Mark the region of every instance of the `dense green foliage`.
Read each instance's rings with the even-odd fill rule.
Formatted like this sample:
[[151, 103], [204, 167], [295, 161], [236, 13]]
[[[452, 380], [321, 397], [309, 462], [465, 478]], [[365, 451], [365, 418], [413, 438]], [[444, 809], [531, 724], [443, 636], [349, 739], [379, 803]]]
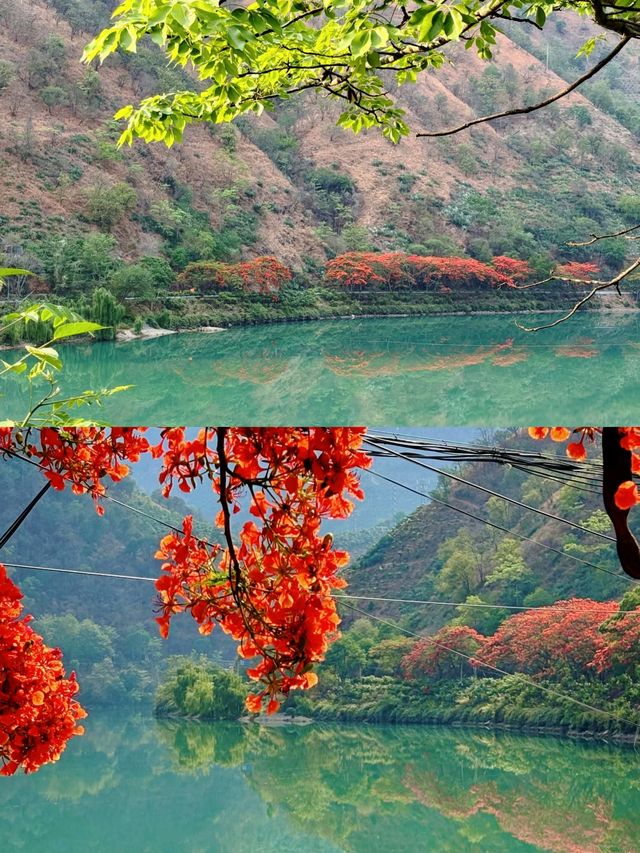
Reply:
[[155, 713], [159, 716], [168, 716], [172, 715], [212, 720], [237, 720], [243, 713], [245, 700], [248, 690], [248, 684], [240, 675], [205, 658], [174, 657], [167, 660], [167, 669], [156, 695]]
[[[103, 60], [117, 51], [136, 52], [138, 42], [150, 37], [177, 66], [191, 65], [208, 87], [156, 94], [143, 100], [138, 109], [127, 105], [116, 116], [128, 122], [121, 141], [131, 144], [135, 138], [164, 142], [169, 146], [181, 140], [185, 127], [194, 121], [224, 123], [250, 112], [260, 113], [278, 99], [287, 99], [299, 92], [315, 89], [334, 101], [343, 102], [338, 124], [357, 133], [364, 128], [377, 127], [394, 143], [410, 132], [405, 112], [385, 81], [391, 77], [397, 89], [415, 82], [421, 74], [441, 68], [450, 56], [445, 49], [462, 42], [484, 60], [491, 60], [503, 19], [532, 23], [542, 30], [550, 16], [569, 9], [590, 17], [601, 27], [630, 39], [640, 38], [640, 12], [634, 0], [615, 5], [587, 0], [542, 0], [484, 4], [475, 0], [464, 0], [451, 7], [443, 2], [419, 3], [398, 15], [391, 0], [375, 3], [357, 0], [345, 5], [336, 0], [310, 5], [280, 0], [261, 0], [247, 9], [229, 9], [208, 2], [167, 4], [137, 0], [124, 0], [115, 11], [113, 24], [99, 34], [85, 50], [85, 60]], [[581, 46], [580, 55], [590, 56], [598, 42], [594, 35]]]

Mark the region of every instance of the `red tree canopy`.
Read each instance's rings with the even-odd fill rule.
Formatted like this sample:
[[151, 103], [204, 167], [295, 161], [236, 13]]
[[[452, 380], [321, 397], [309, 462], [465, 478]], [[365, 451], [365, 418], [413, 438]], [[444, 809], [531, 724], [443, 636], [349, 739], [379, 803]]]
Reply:
[[603, 645], [603, 638], [599, 630], [602, 623], [618, 610], [619, 605], [615, 602], [598, 602], [587, 599], [572, 599], [556, 602], [552, 607], [534, 609], [511, 616], [502, 623], [493, 636], [487, 639], [478, 653], [478, 659], [511, 672], [520, 672], [536, 677], [558, 677], [567, 671], [577, 674], [583, 671], [590, 665]]
[[420, 680], [425, 679], [438, 680], [454, 677], [462, 672], [468, 674], [473, 668], [470, 662], [456, 652], [473, 657], [483, 645], [485, 637], [474, 629], [467, 626], [445, 626], [432, 637], [419, 640], [411, 651], [402, 659], [401, 668], [406, 678]]
[[0, 564], [0, 764], [0, 775], [11, 775], [21, 768], [28, 773], [37, 770], [43, 764], [57, 760], [71, 737], [84, 732], [78, 721], [87, 715], [74, 697], [78, 689], [74, 673], [66, 677], [62, 663], [60, 650], [47, 647], [42, 639], [29, 625], [31, 616], [22, 616], [21, 592], [7, 575], [5, 567]]
[[568, 262], [558, 266], [555, 271], [556, 275], [563, 277], [582, 279], [589, 277], [600, 272], [600, 268], [598, 264], [587, 262]]
[[184, 292], [200, 293], [204, 295], [223, 291], [234, 290], [277, 297], [281, 287], [292, 279], [292, 271], [273, 256], [263, 256], [250, 260], [231, 264], [215, 261], [202, 261], [189, 264], [176, 280], [175, 289]]
[[492, 266], [470, 258], [410, 255], [403, 253], [350, 252], [336, 257], [328, 262], [325, 269], [326, 280], [350, 288], [439, 290], [449, 292], [452, 288], [471, 287], [488, 287], [511, 286], [527, 277], [531, 272], [526, 262], [501, 256], [494, 259]]

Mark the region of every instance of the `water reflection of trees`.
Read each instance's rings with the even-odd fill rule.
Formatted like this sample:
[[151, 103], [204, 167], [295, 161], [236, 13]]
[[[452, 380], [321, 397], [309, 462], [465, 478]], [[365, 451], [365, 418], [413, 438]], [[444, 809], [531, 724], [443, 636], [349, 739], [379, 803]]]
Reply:
[[[300, 849], [362, 851], [381, 849], [457, 851], [486, 850], [508, 853], [530, 850], [530, 845], [557, 853], [637, 850], [637, 820], [640, 792], [639, 757], [631, 750], [548, 739], [451, 728], [355, 726], [263, 727], [252, 725], [91, 715], [85, 737], [75, 739], [59, 762], [30, 777], [15, 777], [0, 787], [0, 808], [5, 836], [20, 840], [11, 846], [42, 849], [73, 827], [76, 850], [118, 845], [118, 833], [130, 832], [131, 849], [210, 849], [236, 851], [260, 847], [267, 851]], [[188, 827], [173, 815], [189, 813]]]
[[[561, 741], [445, 729], [354, 727], [267, 728], [208, 725], [174, 722], [160, 725], [159, 736], [169, 749], [175, 769], [192, 773], [208, 766], [211, 761], [226, 766], [241, 763], [246, 780], [274, 813], [286, 818], [312, 838], [321, 838], [347, 851], [374, 848], [381, 831], [391, 849], [410, 850], [429, 840], [440, 849], [466, 849], [471, 840], [493, 850], [513, 850], [518, 841], [553, 851], [633, 850], [635, 844], [640, 787], [636, 756], [632, 751]], [[389, 840], [397, 836], [398, 847]]]

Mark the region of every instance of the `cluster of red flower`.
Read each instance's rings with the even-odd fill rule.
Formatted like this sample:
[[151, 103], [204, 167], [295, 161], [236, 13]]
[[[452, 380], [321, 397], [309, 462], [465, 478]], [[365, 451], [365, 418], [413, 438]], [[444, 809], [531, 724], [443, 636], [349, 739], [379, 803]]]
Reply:
[[0, 764], [0, 775], [11, 775], [21, 768], [26, 772], [33, 772], [45, 763], [57, 760], [71, 737], [84, 732], [78, 721], [87, 715], [74, 697], [78, 689], [74, 673], [66, 677], [62, 663], [60, 650], [47, 647], [40, 636], [29, 626], [30, 616], [22, 617], [21, 592], [7, 575], [5, 567], [0, 564]]
[[[318, 681], [312, 665], [323, 658], [340, 622], [331, 591], [346, 584], [336, 573], [347, 563], [348, 553], [333, 549], [331, 535], [321, 535], [321, 519], [346, 517], [353, 507], [349, 497], [363, 498], [356, 470], [368, 467], [371, 458], [361, 450], [363, 428], [239, 428], [202, 431], [196, 441], [187, 442], [179, 429], [165, 432], [164, 468], [161, 476], [168, 496], [175, 481], [181, 489], [189, 491], [197, 478], [209, 477], [222, 506], [216, 522], [224, 531], [228, 547], [212, 546], [193, 535], [191, 517], [185, 519], [182, 534], [173, 533], [163, 539], [159, 553], [165, 574], [156, 582], [164, 607], [158, 621], [164, 636], [168, 634], [170, 620], [176, 612], [189, 610], [204, 635], [211, 632], [216, 622], [237, 641], [241, 657], [260, 659], [247, 673], [263, 685], [260, 693], [248, 698], [248, 709], [258, 712], [266, 699], [268, 713], [278, 709], [280, 697], [295, 688], [308, 688]], [[251, 496], [251, 512], [261, 523], [248, 521], [232, 540], [230, 533], [231, 516], [240, 509], [240, 500], [247, 489]]]
[[189, 264], [176, 280], [174, 286], [176, 291], [199, 293], [205, 295], [233, 289], [249, 293], [269, 295], [276, 299], [282, 286], [292, 279], [292, 271], [273, 256], [262, 256], [251, 260], [234, 263], [226, 263], [215, 261], [202, 261]]
[[325, 273], [328, 282], [335, 281], [346, 287], [359, 288], [417, 289], [422, 290], [437, 289], [447, 291], [462, 284], [473, 287], [513, 286], [529, 277], [531, 271], [527, 262], [502, 256], [494, 258], [491, 266], [471, 258], [424, 256], [401, 253], [350, 252], [336, 257], [327, 263]]
[[484, 663], [508, 672], [523, 673], [535, 678], [559, 678], [569, 673], [575, 676], [592, 671], [599, 673], [615, 668], [619, 672], [629, 665], [636, 666], [638, 643], [640, 636], [640, 618], [622, 613], [617, 602], [599, 602], [588, 599], [572, 599], [557, 602], [551, 606], [532, 609], [507, 618], [492, 636], [486, 637], [474, 629], [466, 626], [446, 626], [432, 637], [418, 641], [402, 661], [403, 674], [409, 679], [444, 679], [457, 676], [461, 669], [482, 671]]

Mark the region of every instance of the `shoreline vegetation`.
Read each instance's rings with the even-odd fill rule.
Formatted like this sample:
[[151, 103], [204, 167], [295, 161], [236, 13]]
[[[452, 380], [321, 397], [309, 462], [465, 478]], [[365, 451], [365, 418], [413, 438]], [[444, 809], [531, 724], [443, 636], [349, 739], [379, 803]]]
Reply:
[[[307, 322], [319, 322], [387, 318], [550, 314], [565, 310], [575, 302], [575, 291], [531, 295], [514, 292], [460, 292], [454, 295], [425, 293], [385, 292], [355, 295], [338, 293], [330, 289], [316, 288], [284, 295], [277, 301], [263, 295], [225, 294], [214, 297], [164, 297], [153, 300], [131, 300], [123, 305], [116, 304], [109, 335], [94, 337], [93, 341], [104, 340], [123, 342], [155, 338], [178, 333], [214, 334], [231, 328]], [[47, 330], [33, 326], [0, 341], [0, 350], [11, 350], [27, 343], [39, 344], [47, 337]], [[640, 311], [640, 307], [626, 294], [614, 305], [598, 302], [585, 305], [583, 310], [605, 314], [630, 314]], [[67, 343], [85, 342], [92, 339], [85, 336]], [[5, 300], [6, 312], [14, 307], [14, 302]]]
[[[93, 287], [80, 279], [72, 285], [53, 287], [49, 279], [26, 276], [7, 292], [6, 308], [28, 307], [30, 298], [54, 302], [103, 328], [94, 336], [98, 340], [119, 340], [155, 336], [172, 331], [217, 329], [233, 326], [363, 317], [438, 316], [479, 313], [567, 311], [588, 294], [591, 280], [601, 271], [597, 263], [571, 261], [541, 271], [527, 261], [499, 254], [484, 262], [470, 257], [381, 252], [354, 251], [335, 256], [313, 275], [291, 268], [272, 255], [231, 263], [214, 260], [192, 261], [178, 271], [160, 258], [152, 258], [120, 279], [117, 275]], [[29, 319], [20, 324], [11, 324], [0, 336], [0, 344], [28, 343], [40, 346], [51, 339], [50, 323]], [[588, 301], [587, 307], [637, 307], [635, 294], [627, 290], [622, 294]], [[538, 289], [537, 284], [549, 281], [554, 286]]]
[[[359, 720], [340, 717], [306, 715], [284, 711], [272, 715], [242, 716], [236, 720], [242, 724], [263, 726], [273, 728], [288, 726], [306, 727], [316, 725], [332, 724], [360, 726], [398, 726], [416, 728], [430, 727], [435, 728], [483, 730], [494, 732], [503, 732], [528, 736], [562, 738], [612, 745], [619, 747], [635, 747], [639, 737], [638, 733], [611, 732], [594, 729], [575, 729], [568, 725], [535, 725], [490, 721], [456, 720], [445, 723], [438, 719], [426, 719], [419, 722], [396, 721], [387, 719], [367, 720]], [[155, 712], [152, 717], [161, 720], [171, 720], [207, 724], [220, 721], [209, 718], [176, 713], [160, 713]]]

